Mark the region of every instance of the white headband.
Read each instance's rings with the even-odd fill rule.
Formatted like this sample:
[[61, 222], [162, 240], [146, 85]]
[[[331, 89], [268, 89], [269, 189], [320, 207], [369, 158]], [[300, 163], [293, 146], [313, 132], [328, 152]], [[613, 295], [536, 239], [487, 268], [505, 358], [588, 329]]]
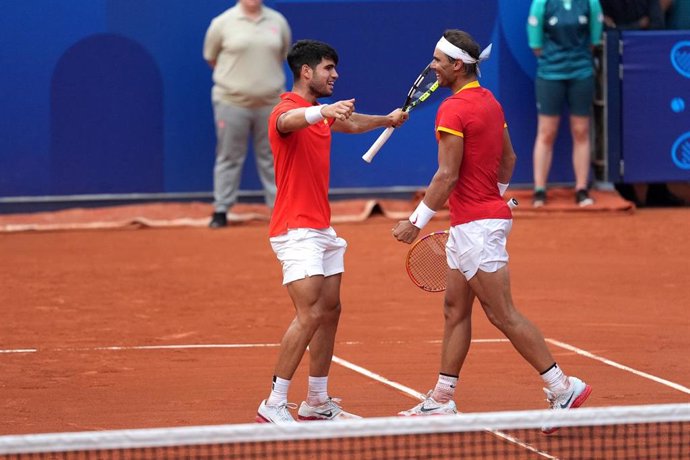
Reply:
[[492, 44], [488, 45], [481, 53], [478, 59], [472, 57], [464, 50], [451, 43], [443, 37], [438, 42], [436, 46], [440, 51], [454, 59], [458, 59], [467, 64], [476, 64], [489, 58], [491, 52]]

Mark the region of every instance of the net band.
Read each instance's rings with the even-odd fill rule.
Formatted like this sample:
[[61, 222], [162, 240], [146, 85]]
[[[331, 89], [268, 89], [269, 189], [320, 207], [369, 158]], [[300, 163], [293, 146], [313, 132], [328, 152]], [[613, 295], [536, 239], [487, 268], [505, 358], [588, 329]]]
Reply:
[[684, 439], [676, 440], [680, 450], [690, 457], [690, 447], [687, 443], [690, 438], [690, 404], [665, 404], [598, 408], [581, 408], [569, 411], [544, 410], [461, 414], [454, 416], [419, 417], [403, 418], [397, 417], [375, 418], [338, 422], [314, 422], [282, 425], [247, 424], [87, 432], [0, 436], [0, 455], [88, 451], [185, 446], [218, 445], [242, 443], [261, 443], [283, 441], [316, 440], [336, 438], [353, 438], [420, 435], [429, 435], [437, 433], [468, 433], [486, 430], [502, 439], [506, 435], [497, 430], [506, 430], [539, 428], [543, 426], [586, 427], [667, 423], [682, 423]]

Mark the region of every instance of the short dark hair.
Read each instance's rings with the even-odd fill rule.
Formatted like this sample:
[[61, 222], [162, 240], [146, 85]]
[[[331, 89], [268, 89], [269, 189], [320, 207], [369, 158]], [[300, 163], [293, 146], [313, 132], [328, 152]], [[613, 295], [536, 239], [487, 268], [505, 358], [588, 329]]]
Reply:
[[338, 62], [338, 55], [334, 48], [326, 43], [314, 40], [304, 40], [300, 40], [294, 43], [288, 53], [287, 58], [288, 64], [293, 74], [294, 80], [298, 80], [300, 76], [302, 66], [305, 64], [314, 70], [324, 58], [332, 60], [336, 65]]
[[[464, 31], [453, 29], [449, 29], [444, 32], [443, 37], [452, 44], [467, 52], [473, 59], [478, 59], [481, 51], [479, 46], [470, 34]], [[464, 63], [466, 73], [470, 75], [477, 75], [477, 64], [470, 64]]]

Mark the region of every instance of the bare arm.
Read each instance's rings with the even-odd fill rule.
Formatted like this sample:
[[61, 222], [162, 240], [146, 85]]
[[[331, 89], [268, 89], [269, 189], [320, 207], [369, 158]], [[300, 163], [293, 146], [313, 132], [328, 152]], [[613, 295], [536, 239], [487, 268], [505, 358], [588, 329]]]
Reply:
[[[464, 153], [464, 138], [456, 135], [440, 132], [440, 136], [438, 152], [438, 160], [439, 166], [426, 191], [423, 201], [428, 208], [435, 211], [441, 208], [448, 199], [457, 182], [460, 168]], [[402, 242], [410, 244], [417, 238], [420, 229], [411, 223], [408, 218], [399, 222], [393, 230], [393, 236]]]
[[505, 184], [509, 183], [513, 173], [516, 161], [516, 154], [515, 154], [507, 127], [505, 127], [503, 137], [503, 151], [498, 171], [498, 182]]
[[399, 127], [409, 118], [409, 114], [399, 109], [397, 109], [387, 115], [367, 115], [358, 113], [354, 113], [348, 118], [344, 120], [336, 120], [332, 127], [334, 131], [353, 134], [366, 132], [381, 127]]
[[[302, 129], [310, 125], [305, 118], [305, 112], [308, 108], [299, 107], [288, 111], [284, 113], [278, 118], [276, 127], [279, 132], [285, 134]], [[319, 106], [321, 114], [325, 118], [334, 118], [339, 121], [346, 120], [352, 116], [354, 108], [354, 99], [339, 101], [335, 103]]]
[[425, 194], [424, 199], [425, 204], [433, 210], [438, 210], [445, 204], [449, 197], [458, 180], [459, 171], [464, 153], [464, 138], [459, 136], [443, 132], [441, 131], [438, 150], [438, 160], [439, 166]]

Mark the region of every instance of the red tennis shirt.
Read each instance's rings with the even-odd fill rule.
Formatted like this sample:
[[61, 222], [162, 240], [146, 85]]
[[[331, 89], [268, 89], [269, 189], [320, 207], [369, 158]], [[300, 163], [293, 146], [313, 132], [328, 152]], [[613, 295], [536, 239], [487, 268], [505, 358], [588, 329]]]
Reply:
[[444, 100], [438, 109], [435, 125], [436, 138], [440, 140], [440, 131], [464, 138], [464, 152], [457, 183], [449, 199], [449, 204], [452, 226], [482, 219], [512, 219], [512, 213], [500, 195], [497, 185], [497, 174], [503, 151], [503, 131], [506, 125], [503, 110], [501, 106], [490, 91], [481, 87], [476, 80], [464, 86], [461, 90]]
[[281, 100], [272, 111], [268, 123], [269, 140], [274, 157], [274, 164], [277, 193], [268, 233], [271, 237], [280, 235], [294, 228], [307, 228], [322, 229], [330, 226], [331, 212], [328, 198], [330, 166], [331, 126], [335, 119], [327, 119], [291, 133], [281, 134], [277, 129], [277, 120], [280, 115], [294, 108], [307, 107], [313, 105], [294, 92], [287, 92], [281, 95]]

